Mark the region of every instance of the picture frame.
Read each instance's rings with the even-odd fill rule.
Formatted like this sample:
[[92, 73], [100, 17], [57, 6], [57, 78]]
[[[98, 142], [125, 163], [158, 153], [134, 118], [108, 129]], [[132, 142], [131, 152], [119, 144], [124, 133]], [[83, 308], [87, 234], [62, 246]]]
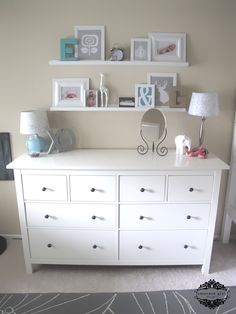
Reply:
[[86, 91], [86, 107], [98, 107], [98, 90], [94, 90], [88, 89]]
[[158, 106], [168, 106], [169, 104], [170, 97], [168, 91], [171, 88], [177, 86], [177, 73], [147, 73], [147, 80], [148, 84], [154, 84], [155, 86], [155, 105]]
[[78, 59], [78, 40], [75, 38], [61, 38], [60, 41], [60, 60], [63, 61], [77, 61]]
[[151, 32], [153, 33], [148, 33], [148, 37], [151, 39], [152, 51], [151, 56], [152, 54], [152, 61], [158, 61], [181, 62], [186, 62], [186, 33], [169, 33]]
[[135, 87], [135, 105], [136, 107], [147, 108], [153, 108], [155, 105], [155, 85], [153, 84], [136, 84]]
[[151, 39], [149, 38], [131, 38], [131, 53], [130, 57], [131, 61], [151, 61]]
[[68, 78], [64, 79], [53, 79], [53, 106], [64, 107], [81, 107], [85, 106], [85, 91], [90, 88], [89, 87], [89, 78]]
[[135, 107], [135, 97], [119, 97], [119, 107], [126, 108], [130, 108]]
[[80, 26], [75, 26], [74, 33], [75, 37], [78, 41], [78, 56], [80, 60], [105, 60], [105, 26], [103, 25], [93, 25], [95, 26], [87, 25], [78, 25]]

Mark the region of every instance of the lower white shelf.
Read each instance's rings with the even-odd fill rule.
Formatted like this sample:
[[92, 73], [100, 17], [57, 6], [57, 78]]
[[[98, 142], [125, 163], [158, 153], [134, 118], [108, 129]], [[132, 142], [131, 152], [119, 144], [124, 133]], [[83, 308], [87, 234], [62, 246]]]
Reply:
[[[144, 112], [149, 108], [142, 108], [134, 107], [130, 108], [126, 107], [110, 106], [106, 107], [68, 107], [54, 106], [49, 109], [52, 111], [78, 111], [95, 112], [93, 111], [102, 112]], [[186, 108], [173, 108], [162, 106], [164, 107], [155, 107], [161, 111], [166, 112], [186, 112]]]

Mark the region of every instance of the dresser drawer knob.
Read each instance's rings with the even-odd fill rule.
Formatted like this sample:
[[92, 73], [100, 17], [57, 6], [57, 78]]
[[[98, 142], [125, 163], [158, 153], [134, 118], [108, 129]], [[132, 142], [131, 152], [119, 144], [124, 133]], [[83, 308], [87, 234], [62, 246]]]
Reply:
[[95, 244], [91, 247], [94, 249], [98, 248], [97, 247], [97, 245]]
[[94, 220], [97, 218], [94, 214], [91, 218]]
[[141, 187], [140, 192], [144, 192], [145, 190], [146, 189], [142, 188]]
[[141, 220], [145, 219], [143, 218], [145, 217], [141, 215], [139, 218]]
[[46, 245], [48, 246], [46, 247], [51, 248], [52, 246], [52, 244], [50, 243]]
[[44, 186], [42, 189], [43, 192], [47, 190], [46, 186], [45, 188]]
[[48, 219], [50, 217], [47, 213], [44, 217], [46, 219]]
[[186, 217], [188, 220], [192, 218], [191, 215], [187, 215], [187, 217]]
[[187, 249], [188, 247], [188, 245], [186, 243], [184, 246], [184, 249]]
[[95, 192], [95, 188], [91, 188], [90, 190], [91, 192]]
[[191, 187], [190, 189], [189, 187], [189, 192], [193, 192], [194, 190], [195, 189]]
[[140, 245], [139, 244], [138, 249], [143, 249], [143, 247], [144, 246]]

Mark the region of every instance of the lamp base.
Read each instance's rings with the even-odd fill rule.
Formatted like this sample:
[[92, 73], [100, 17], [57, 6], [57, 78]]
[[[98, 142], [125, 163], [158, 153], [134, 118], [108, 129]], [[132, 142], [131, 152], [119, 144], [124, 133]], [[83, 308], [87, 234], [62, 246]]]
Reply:
[[26, 146], [28, 153], [31, 157], [39, 157], [41, 152], [43, 152], [45, 148], [45, 140], [37, 134], [32, 134], [34, 135], [30, 135], [26, 142]]

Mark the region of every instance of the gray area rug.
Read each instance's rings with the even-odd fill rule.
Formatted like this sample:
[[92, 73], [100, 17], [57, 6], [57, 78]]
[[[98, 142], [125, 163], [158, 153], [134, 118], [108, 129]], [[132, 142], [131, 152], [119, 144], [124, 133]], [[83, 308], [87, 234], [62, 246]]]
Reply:
[[34, 314], [38, 313], [53, 314], [65, 313], [70, 314], [87, 314], [91, 313], [96, 314], [169, 314], [201, 314], [208, 313], [221, 314], [236, 313], [236, 287], [223, 288], [226, 294], [219, 289], [213, 289], [210, 287], [199, 290], [190, 290], [145, 292], [123, 293], [53, 293], [13, 294], [0, 294], [0, 314]]

